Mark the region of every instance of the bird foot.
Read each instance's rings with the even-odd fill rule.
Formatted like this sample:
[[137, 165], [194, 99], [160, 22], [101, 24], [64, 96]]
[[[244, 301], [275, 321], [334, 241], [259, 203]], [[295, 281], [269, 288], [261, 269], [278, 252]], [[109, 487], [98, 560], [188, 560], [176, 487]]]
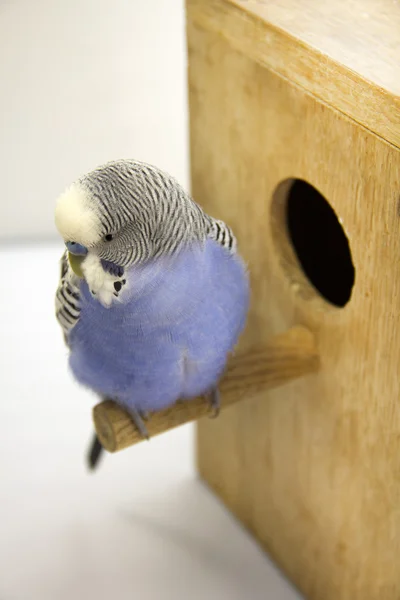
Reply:
[[148, 421], [150, 417], [150, 412], [146, 411], [139, 410], [138, 412], [143, 421]]
[[210, 406], [212, 410], [211, 418], [215, 418], [219, 415], [220, 411], [220, 396], [219, 387], [214, 387], [209, 394]]
[[141, 411], [130, 407], [127, 411], [131, 418], [138, 431], [143, 438], [149, 440], [150, 437], [145, 424], [144, 421], [148, 419], [149, 415], [145, 411]]

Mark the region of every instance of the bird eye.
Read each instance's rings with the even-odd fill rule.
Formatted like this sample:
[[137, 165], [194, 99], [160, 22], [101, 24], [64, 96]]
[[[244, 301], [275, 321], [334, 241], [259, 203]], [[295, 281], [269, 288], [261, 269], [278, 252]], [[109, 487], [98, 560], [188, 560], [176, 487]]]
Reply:
[[113, 237], [113, 235], [112, 234], [108, 234], [105, 236], [105, 240], [108, 242], [112, 241]]

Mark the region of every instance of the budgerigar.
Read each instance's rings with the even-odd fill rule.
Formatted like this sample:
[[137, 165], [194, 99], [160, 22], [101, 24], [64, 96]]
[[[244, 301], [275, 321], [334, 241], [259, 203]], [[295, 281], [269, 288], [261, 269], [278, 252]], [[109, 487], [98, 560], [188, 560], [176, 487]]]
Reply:
[[238, 252], [234, 234], [225, 223], [206, 214], [172, 177], [154, 166], [133, 160], [121, 160], [108, 163], [79, 178], [58, 199], [55, 211], [55, 224], [67, 247], [61, 261], [61, 277], [56, 296], [56, 314], [69, 348], [69, 365], [76, 379], [103, 397], [111, 398], [129, 413], [143, 436], [148, 435], [143, 415], [171, 406], [178, 400], [207, 394], [216, 410], [219, 405], [218, 382], [225, 368], [229, 353], [233, 350], [245, 325], [249, 301], [249, 281], [246, 267]]

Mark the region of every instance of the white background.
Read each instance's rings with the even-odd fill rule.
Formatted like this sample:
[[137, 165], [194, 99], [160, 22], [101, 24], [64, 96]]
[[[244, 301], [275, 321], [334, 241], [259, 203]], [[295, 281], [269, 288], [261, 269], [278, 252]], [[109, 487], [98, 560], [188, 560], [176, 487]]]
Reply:
[[55, 236], [53, 209], [55, 197], [79, 175], [110, 159], [129, 157], [151, 162], [168, 171], [186, 186], [188, 180], [187, 167], [186, 46], [184, 34], [184, 8], [181, 0], [0, 0], [0, 238]]
[[300, 598], [242, 527], [196, 477], [193, 456], [193, 426], [186, 426], [116, 455], [107, 455], [95, 475], [87, 472], [83, 458], [91, 435], [91, 408], [97, 399], [74, 383], [67, 369], [67, 354], [54, 314], [54, 293], [58, 277], [58, 261], [62, 247], [53, 227], [53, 208], [56, 195], [79, 174], [111, 158], [131, 156], [157, 164], [174, 174], [186, 187], [188, 183], [186, 80], [186, 65], [183, 6], [181, 0], [0, 0], [0, 271], [0, 375], [2, 395], [0, 409], [0, 600], [125, 600], [137, 598], [141, 600], [296, 600]]

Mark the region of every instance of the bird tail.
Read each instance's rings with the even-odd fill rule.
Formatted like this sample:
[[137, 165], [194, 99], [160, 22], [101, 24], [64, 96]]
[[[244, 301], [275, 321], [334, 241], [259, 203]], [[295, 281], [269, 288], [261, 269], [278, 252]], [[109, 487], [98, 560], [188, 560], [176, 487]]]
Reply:
[[90, 470], [94, 471], [98, 465], [104, 450], [95, 432], [93, 436], [92, 440], [87, 457], [87, 463]]

